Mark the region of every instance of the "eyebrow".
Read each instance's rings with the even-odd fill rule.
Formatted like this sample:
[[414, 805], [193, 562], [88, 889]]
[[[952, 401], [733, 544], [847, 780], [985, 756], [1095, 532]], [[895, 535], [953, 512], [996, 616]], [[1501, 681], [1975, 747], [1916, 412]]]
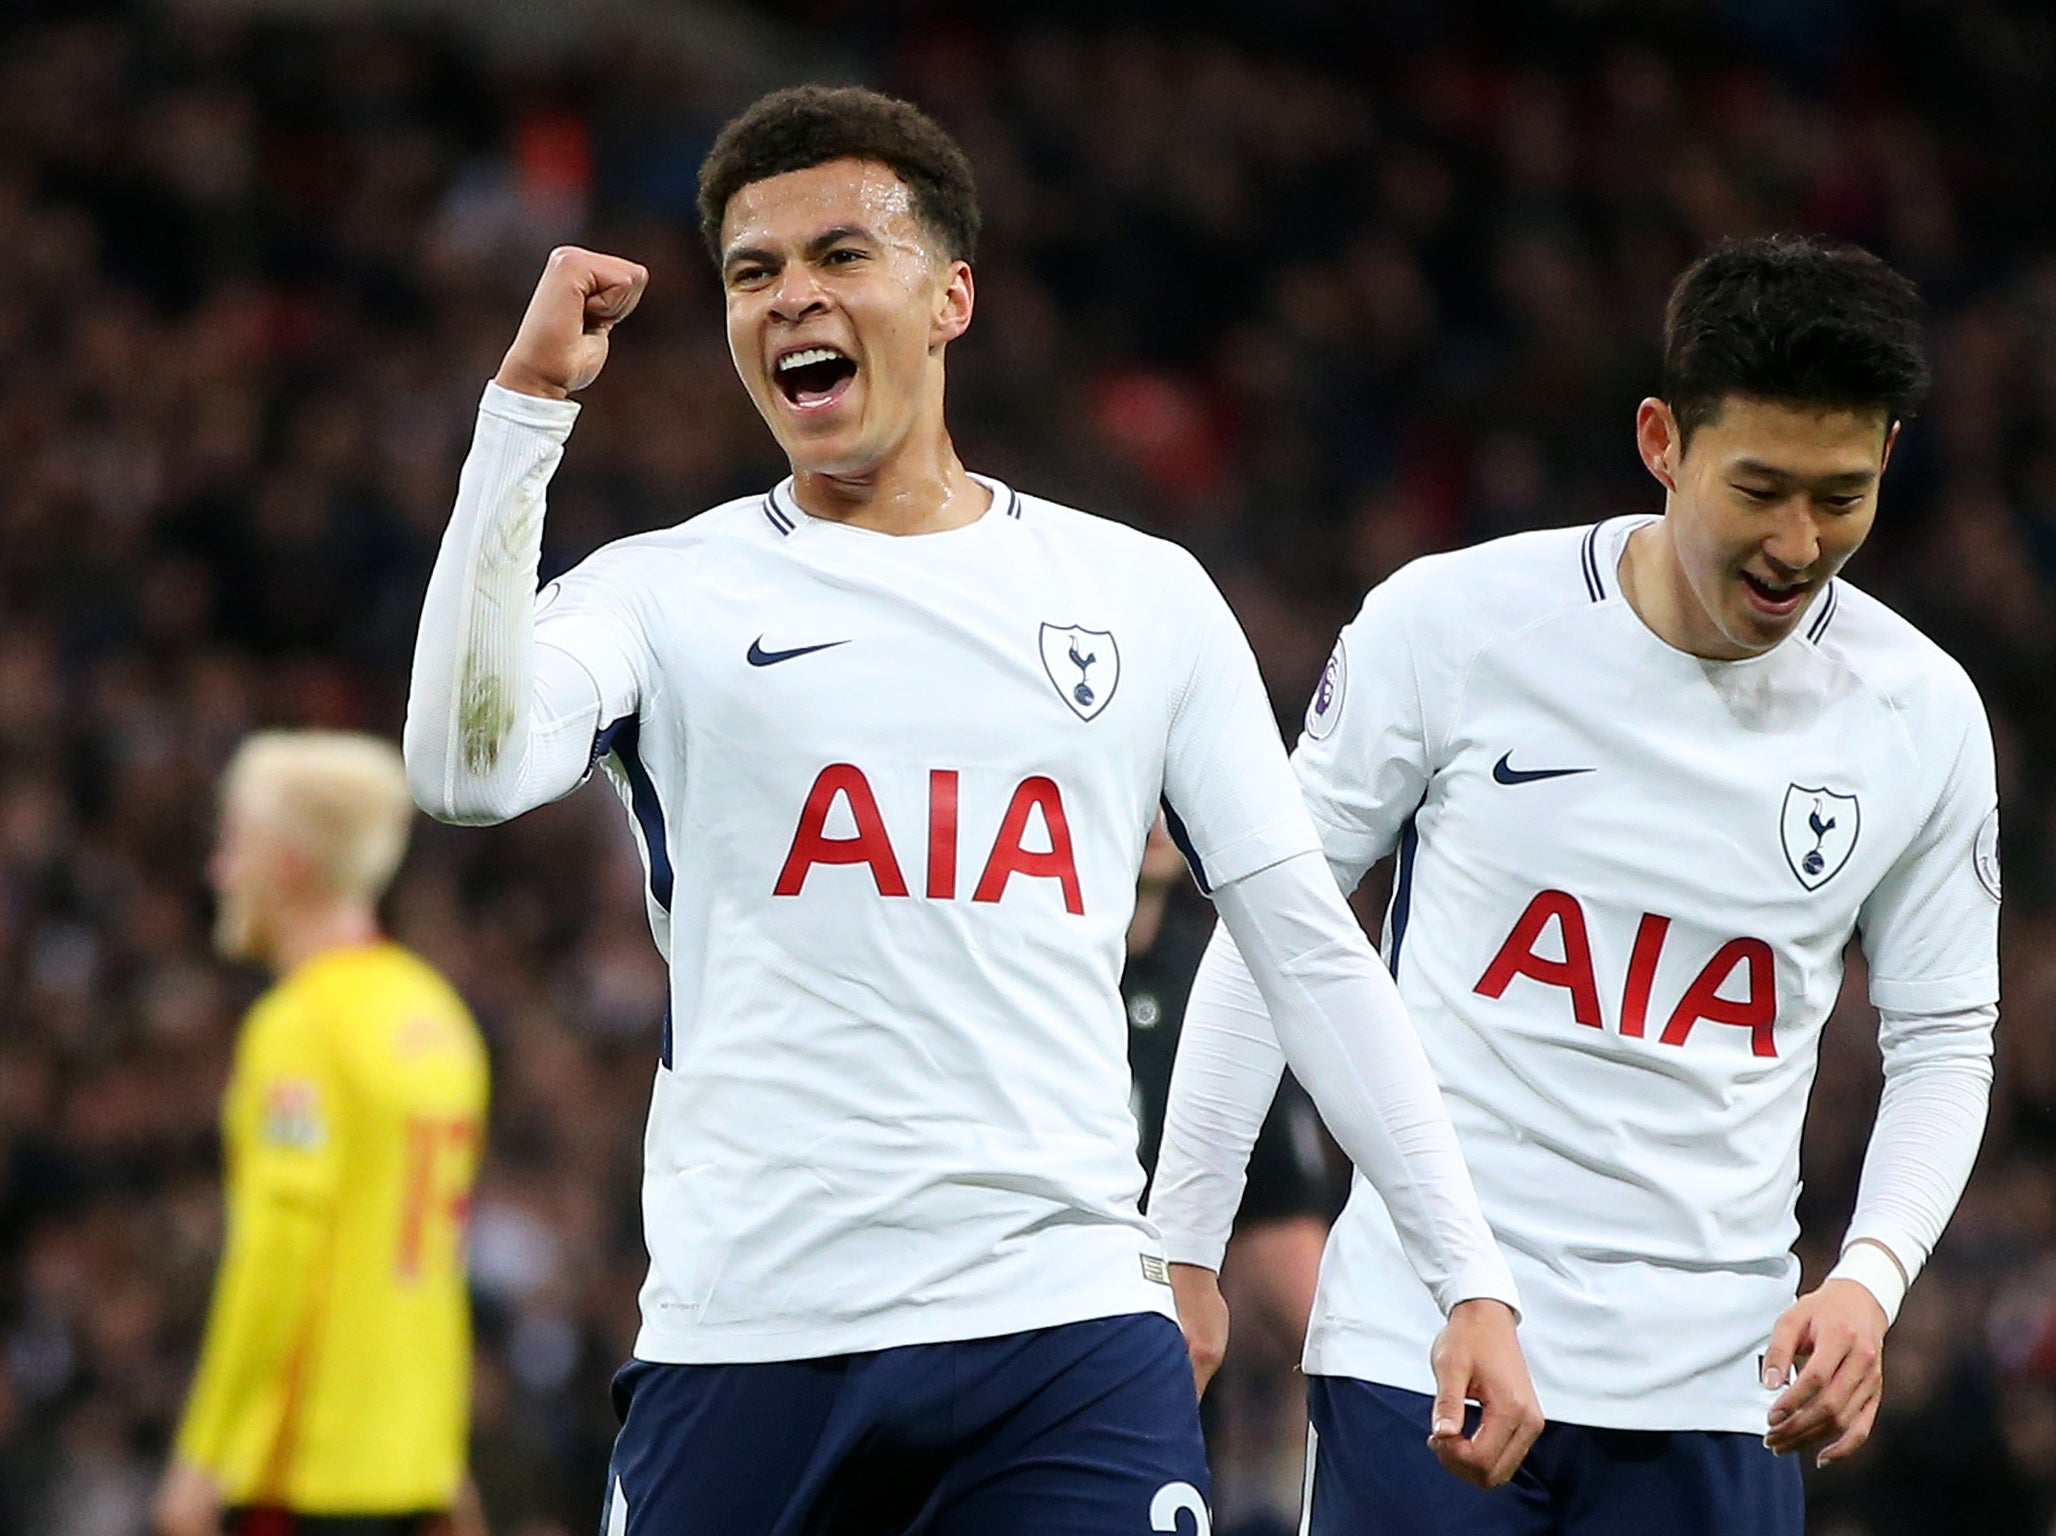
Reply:
[[817, 236], [807, 245], [806, 252], [811, 257], [819, 256], [845, 239], [857, 239], [876, 244], [876, 238], [869, 229], [859, 225], [847, 224], [833, 227]]
[[[832, 227], [813, 237], [803, 248], [803, 254], [810, 259], [818, 258], [842, 240], [854, 238], [877, 244], [877, 238], [872, 231], [862, 225], [845, 224]], [[745, 246], [730, 250], [723, 259], [723, 270], [737, 263], [751, 261], [769, 265], [777, 263], [780, 258], [777, 252], [762, 246]]]
[[1799, 480], [1824, 486], [1839, 486], [1862, 487], [1873, 483], [1878, 477], [1877, 471], [1869, 469], [1848, 470], [1815, 477], [1803, 476], [1783, 467], [1752, 459], [1742, 459], [1731, 466], [1732, 472], [1783, 481]]

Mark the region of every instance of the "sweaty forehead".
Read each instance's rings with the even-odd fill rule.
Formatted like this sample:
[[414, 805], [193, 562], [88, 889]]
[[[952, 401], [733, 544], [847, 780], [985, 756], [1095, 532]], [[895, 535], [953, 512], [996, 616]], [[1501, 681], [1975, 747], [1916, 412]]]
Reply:
[[741, 244], [801, 245], [825, 230], [846, 226], [866, 229], [889, 241], [920, 239], [909, 188], [889, 166], [877, 161], [843, 158], [747, 183], [731, 197], [722, 217], [722, 247], [725, 252]]

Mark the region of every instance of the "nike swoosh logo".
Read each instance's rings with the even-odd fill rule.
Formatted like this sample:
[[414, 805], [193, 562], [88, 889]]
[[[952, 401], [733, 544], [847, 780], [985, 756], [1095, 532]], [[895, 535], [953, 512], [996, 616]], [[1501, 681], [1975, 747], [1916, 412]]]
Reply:
[[1510, 766], [1510, 750], [1493, 767], [1493, 778], [1498, 784], [1511, 786], [1591, 772], [1592, 768], [1584, 767], [1543, 769], [1539, 770], [1518, 770]]
[[760, 636], [750, 644], [746, 658], [750, 665], [760, 667], [769, 666], [848, 643], [847, 639], [777, 651], [764, 651]]

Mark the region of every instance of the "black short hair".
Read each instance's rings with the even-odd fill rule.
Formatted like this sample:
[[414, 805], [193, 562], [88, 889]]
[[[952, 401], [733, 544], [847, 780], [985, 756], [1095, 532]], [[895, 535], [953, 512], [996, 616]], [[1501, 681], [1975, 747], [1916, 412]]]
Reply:
[[723, 128], [700, 168], [697, 203], [703, 239], [717, 264], [720, 260], [720, 230], [728, 203], [743, 186], [845, 157], [884, 163], [909, 188], [913, 214], [949, 260], [973, 259], [981, 223], [972, 168], [960, 147], [942, 127], [912, 104], [866, 88], [807, 86], [782, 89], [759, 99]]
[[1723, 241], [1693, 263], [1676, 281], [1668, 300], [1663, 333], [1662, 391], [1678, 423], [1682, 449], [1696, 429], [1715, 418], [1727, 396], [1736, 395], [1818, 408], [1883, 412], [1888, 422], [1908, 420], [1925, 397], [1931, 378], [1922, 343], [1922, 302], [1913, 283], [1870, 252], [1856, 246], [1789, 235]]

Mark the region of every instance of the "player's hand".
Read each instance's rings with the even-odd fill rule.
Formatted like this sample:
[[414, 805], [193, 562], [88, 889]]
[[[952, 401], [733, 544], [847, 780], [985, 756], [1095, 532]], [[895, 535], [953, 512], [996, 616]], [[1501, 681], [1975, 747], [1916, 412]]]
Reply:
[[515, 338], [494, 378], [504, 389], [558, 400], [592, 383], [606, 361], [611, 329], [635, 308], [647, 283], [648, 269], [626, 259], [565, 245], [551, 252]]
[[1173, 1262], [1168, 1266], [1180, 1325], [1185, 1336], [1197, 1392], [1202, 1396], [1225, 1355], [1229, 1330], [1229, 1312], [1214, 1271], [1196, 1265]]
[[[1434, 1343], [1430, 1356], [1437, 1384], [1428, 1445], [1447, 1471], [1483, 1489], [1500, 1486], [1514, 1475], [1545, 1423], [1517, 1338], [1515, 1313], [1502, 1302], [1476, 1298], [1456, 1305]], [[1482, 1410], [1479, 1425], [1467, 1438], [1464, 1433], [1466, 1399], [1475, 1400]]]
[[[1882, 1351], [1888, 1323], [1884, 1309], [1867, 1288], [1854, 1280], [1832, 1279], [1799, 1300], [1779, 1318], [1764, 1357], [1764, 1386], [1786, 1388], [1769, 1409], [1765, 1446], [1781, 1455], [1820, 1447], [1817, 1464], [1824, 1465], [1852, 1454], [1868, 1439], [1882, 1398]], [[1794, 1362], [1803, 1362], [1795, 1380], [1791, 1374]]]
[[221, 1536], [223, 1504], [219, 1486], [208, 1472], [189, 1462], [175, 1460], [167, 1468], [152, 1504], [152, 1527], [157, 1536]]

